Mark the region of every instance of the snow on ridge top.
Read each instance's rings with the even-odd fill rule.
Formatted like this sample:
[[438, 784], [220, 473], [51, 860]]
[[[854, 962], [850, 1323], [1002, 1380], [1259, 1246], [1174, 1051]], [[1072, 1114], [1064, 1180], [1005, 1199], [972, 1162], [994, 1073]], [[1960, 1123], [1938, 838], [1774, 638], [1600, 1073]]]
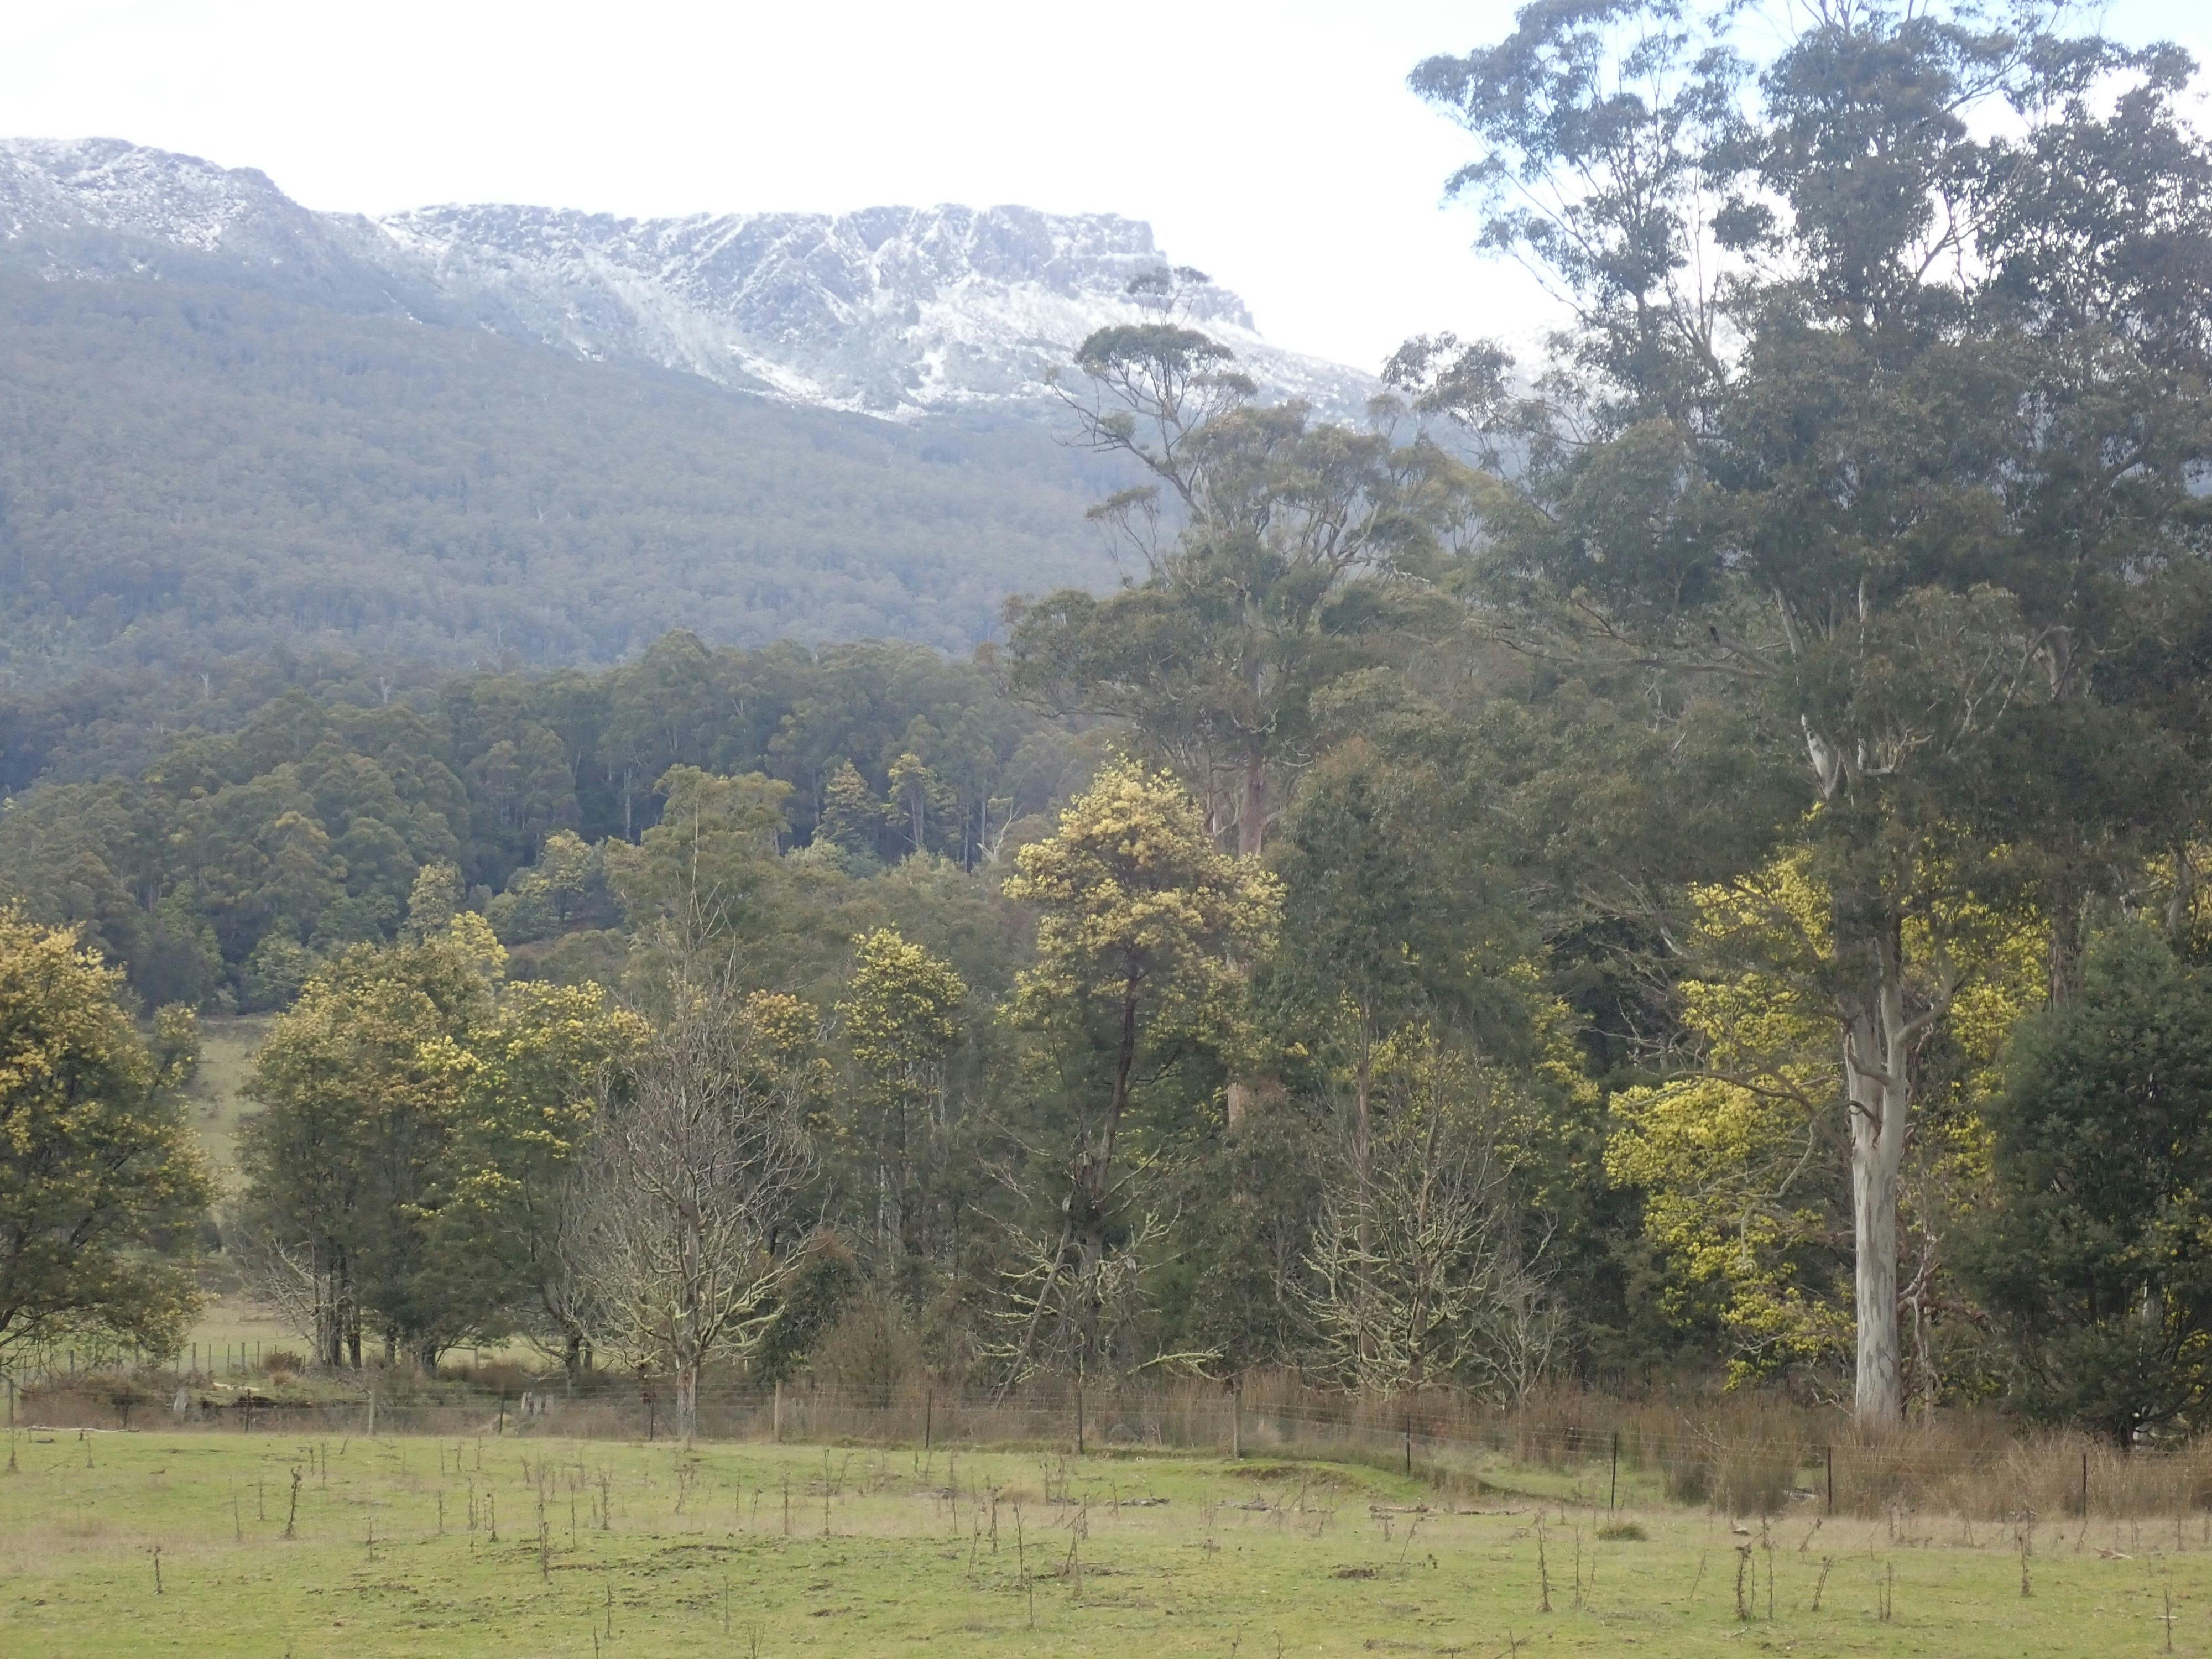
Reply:
[[234, 226], [283, 209], [305, 216], [263, 173], [253, 169], [227, 169], [198, 157], [131, 144], [117, 138], [91, 137], [66, 140], [20, 138], [0, 140], [0, 199], [45, 210], [40, 218], [143, 236], [208, 252], [218, 247]]
[[[510, 204], [454, 204], [387, 216], [376, 222], [399, 244], [440, 259], [504, 265], [545, 260], [613, 266], [670, 284], [697, 301], [731, 301], [766, 272], [821, 284], [849, 303], [878, 289], [917, 298], [975, 276], [1002, 284], [1035, 283], [1062, 293], [1120, 296], [1130, 278], [1164, 264], [1147, 222], [1112, 215], [1055, 215], [1010, 204], [989, 208], [878, 206], [842, 214], [764, 212], [644, 219]], [[1250, 318], [1234, 297], [1217, 290], [1207, 313], [1249, 329]]]
[[[246, 283], [310, 302], [488, 328], [588, 359], [637, 359], [782, 400], [905, 419], [942, 408], [1037, 407], [1082, 340], [1096, 328], [1152, 317], [1128, 293], [1130, 280], [1169, 264], [1146, 222], [1110, 214], [1055, 214], [1020, 206], [878, 206], [846, 213], [765, 212], [642, 218], [495, 203], [434, 206], [375, 219], [310, 211], [289, 199], [263, 173], [115, 140], [0, 140], [0, 255], [54, 276], [95, 279], [119, 275]], [[1358, 372], [1282, 350], [1262, 339], [1237, 295], [1211, 283], [1182, 289], [1178, 313], [1224, 340], [1269, 395], [1304, 397], [1327, 416], [1357, 419], [1375, 385]]]

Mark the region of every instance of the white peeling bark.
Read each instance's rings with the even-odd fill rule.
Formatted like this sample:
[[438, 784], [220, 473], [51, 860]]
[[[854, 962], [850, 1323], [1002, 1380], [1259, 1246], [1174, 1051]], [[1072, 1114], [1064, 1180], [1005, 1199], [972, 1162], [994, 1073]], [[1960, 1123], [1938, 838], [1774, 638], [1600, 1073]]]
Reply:
[[1859, 1419], [1871, 1426], [1889, 1426], [1903, 1420], [1898, 1297], [1899, 1193], [1911, 1110], [1909, 1046], [1914, 1029], [1907, 1017], [1901, 963], [1894, 948], [1886, 945], [1869, 952], [1871, 983], [1863, 1004], [1845, 1012], [1844, 1036], [1844, 1073], [1849, 1102], [1854, 1230], [1856, 1337], [1855, 1410]]

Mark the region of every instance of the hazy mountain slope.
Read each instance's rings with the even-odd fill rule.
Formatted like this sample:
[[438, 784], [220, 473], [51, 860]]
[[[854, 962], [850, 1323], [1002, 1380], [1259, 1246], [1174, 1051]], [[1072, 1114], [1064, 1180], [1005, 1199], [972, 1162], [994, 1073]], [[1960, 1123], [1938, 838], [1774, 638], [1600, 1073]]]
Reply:
[[[0, 673], [49, 679], [88, 663], [180, 665], [285, 640], [440, 662], [608, 660], [679, 623], [723, 643], [894, 635], [959, 650], [989, 635], [1006, 593], [1111, 579], [1084, 507], [1126, 478], [1058, 444], [1047, 378], [1095, 326], [1146, 316], [1127, 284], [1165, 264], [1146, 224], [1121, 217], [956, 208], [630, 220], [511, 206], [435, 208], [377, 221], [304, 209], [262, 173], [110, 140], [4, 140], [0, 158]], [[1225, 288], [1183, 281], [1178, 312], [1221, 337], [1269, 390], [1344, 416], [1365, 399], [1367, 377], [1273, 348]]]
[[371, 651], [461, 662], [508, 653], [532, 662], [608, 659], [678, 624], [730, 642], [894, 635], [959, 649], [988, 633], [1006, 591], [1105, 579], [1106, 563], [1081, 512], [1103, 481], [1033, 422], [905, 425], [775, 405], [650, 368], [581, 362], [483, 332], [337, 311], [263, 292], [174, 282], [0, 279], [0, 664], [13, 673], [46, 676], [88, 660], [173, 661], [281, 641], [337, 637]]

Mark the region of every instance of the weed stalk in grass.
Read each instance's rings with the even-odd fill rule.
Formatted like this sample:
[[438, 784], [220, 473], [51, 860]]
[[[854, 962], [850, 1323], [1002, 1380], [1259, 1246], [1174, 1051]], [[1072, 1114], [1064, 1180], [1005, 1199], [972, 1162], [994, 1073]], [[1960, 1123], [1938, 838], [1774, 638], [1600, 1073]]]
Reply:
[[291, 1468], [289, 1513], [283, 1536], [287, 1540], [296, 1538], [296, 1516], [302, 1474], [299, 1467], [295, 1465]]
[[[162, 1547], [158, 1544], [152, 1547], [151, 1550], [155, 1589], [157, 1597], [164, 1594], [161, 1561]], [[2170, 1651], [2170, 1625], [2169, 1621], [2169, 1648]]]
[[1540, 1509], [1535, 1523], [1535, 1538], [1537, 1549], [1540, 1586], [1540, 1611], [1547, 1614], [1553, 1611], [1551, 1599], [1542, 1514]]
[[1811, 1602], [1811, 1611], [1816, 1613], [1820, 1610], [1821, 1600], [1829, 1575], [1833, 1565], [1834, 1558], [1824, 1555]]
[[1749, 1621], [1751, 1614], [1746, 1595], [1746, 1580], [1752, 1557], [1752, 1546], [1746, 1544], [1735, 1547], [1739, 1559], [1735, 1578], [1735, 1613], [1739, 1622]]

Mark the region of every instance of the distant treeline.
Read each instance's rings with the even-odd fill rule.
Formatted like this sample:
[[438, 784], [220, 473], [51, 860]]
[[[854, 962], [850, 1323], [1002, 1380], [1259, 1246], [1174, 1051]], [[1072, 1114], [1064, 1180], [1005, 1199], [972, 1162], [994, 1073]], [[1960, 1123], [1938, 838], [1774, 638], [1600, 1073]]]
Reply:
[[756, 772], [789, 787], [781, 809], [786, 845], [805, 846], [827, 828], [864, 865], [924, 850], [968, 867], [1000, 850], [1012, 823], [1049, 806], [1083, 752], [1069, 730], [1007, 700], [983, 666], [902, 643], [712, 650], [690, 633], [672, 633], [624, 667], [594, 673], [424, 675], [404, 688], [339, 659], [232, 664], [217, 682], [126, 676], [0, 699], [0, 732], [14, 796], [0, 817], [0, 883], [43, 919], [84, 921], [148, 1003], [252, 1009], [283, 1005], [315, 959], [353, 942], [395, 938], [419, 872], [447, 864], [518, 945], [563, 930], [495, 902], [557, 834], [567, 846], [635, 840], [660, 817], [662, 779], [679, 766], [723, 775]]

